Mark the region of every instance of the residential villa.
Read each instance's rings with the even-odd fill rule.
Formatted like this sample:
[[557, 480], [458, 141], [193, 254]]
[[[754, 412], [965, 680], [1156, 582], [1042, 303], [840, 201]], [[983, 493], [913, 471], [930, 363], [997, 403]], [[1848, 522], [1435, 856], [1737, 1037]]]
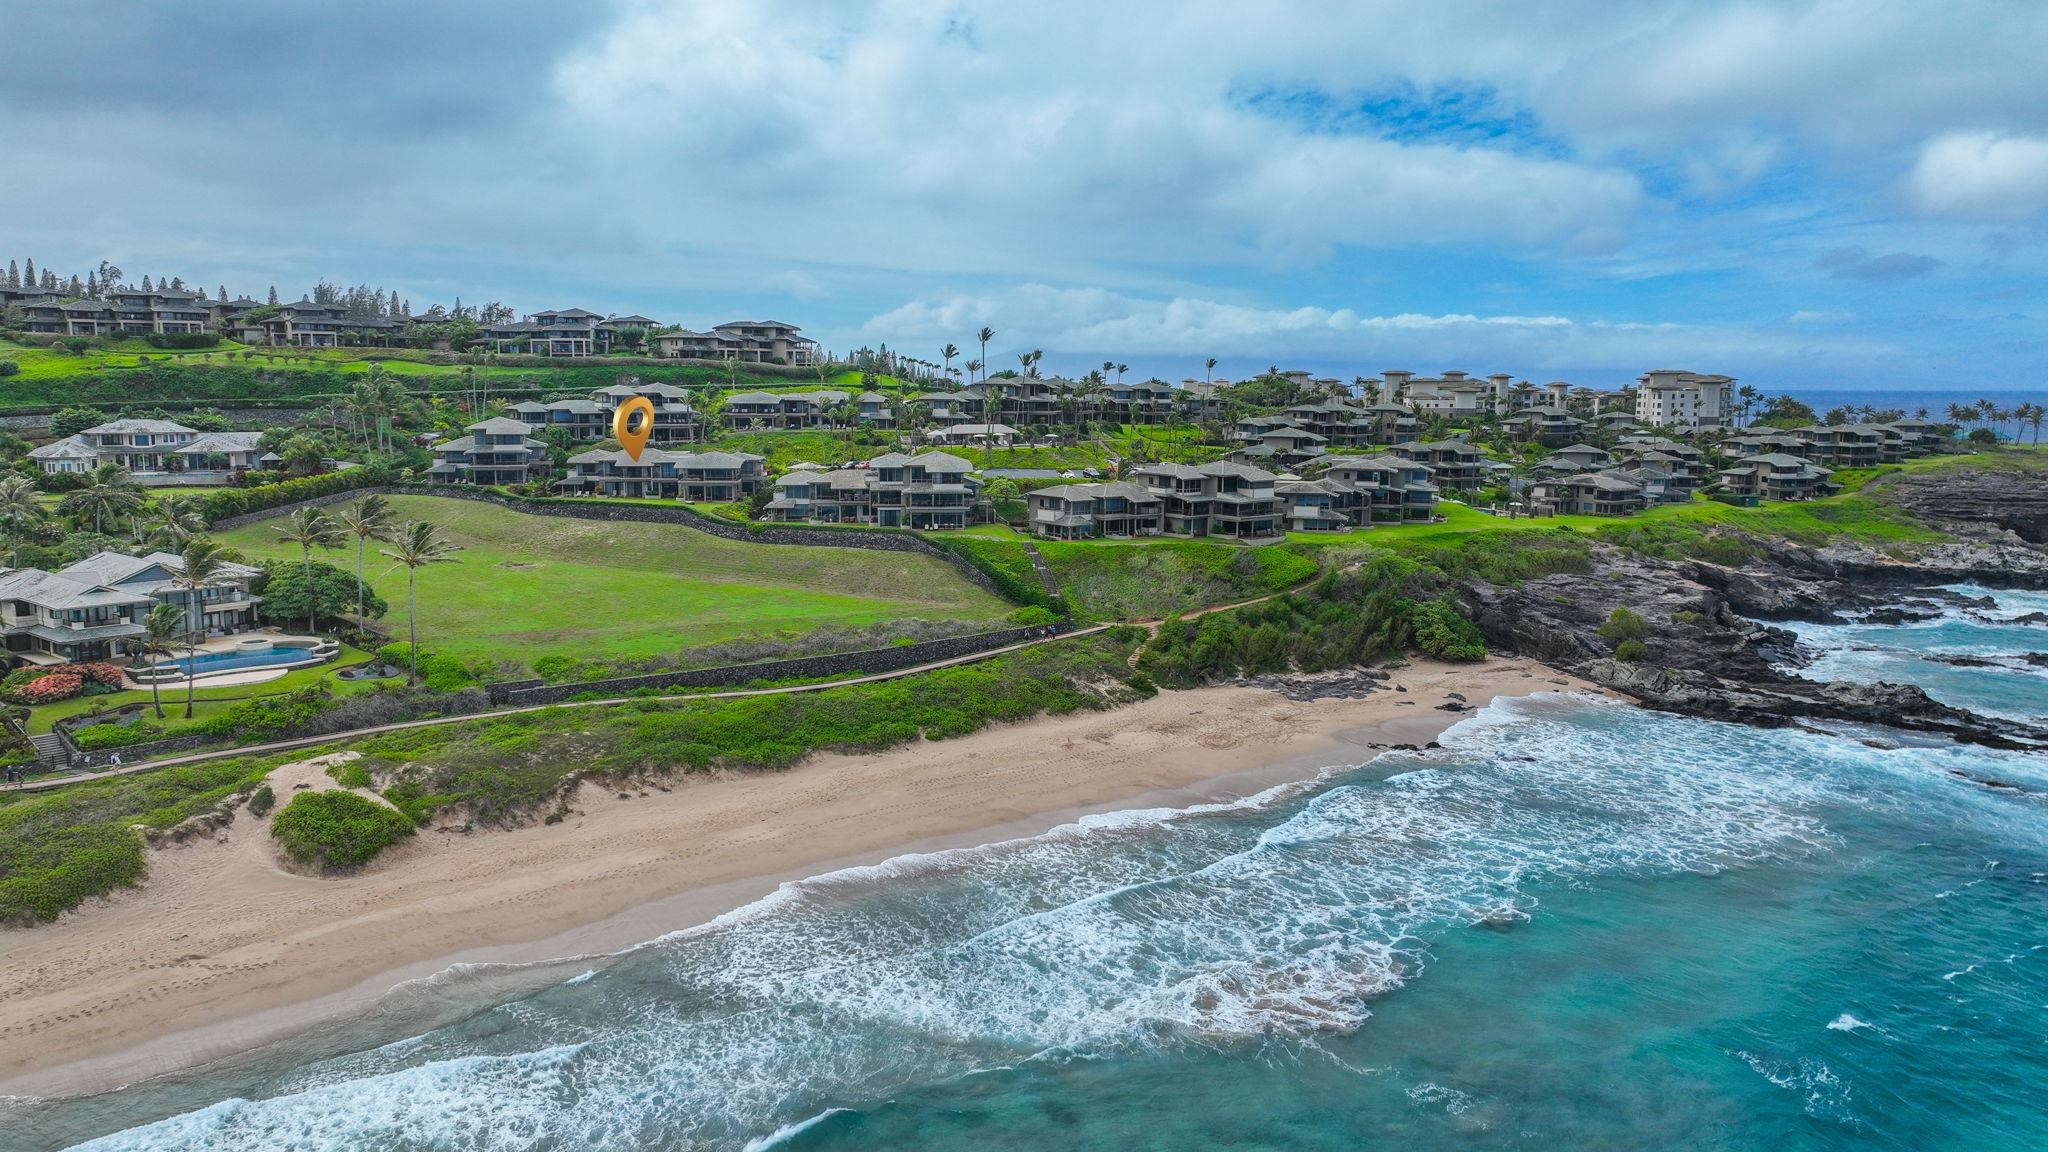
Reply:
[[429, 482], [492, 485], [525, 483], [545, 469], [548, 458], [546, 443], [530, 437], [531, 427], [518, 419], [494, 417], [468, 425], [464, 434], [433, 445], [436, 462], [426, 470]]
[[137, 482], [144, 485], [217, 485], [231, 483], [237, 474], [259, 467], [259, 432], [201, 432], [170, 421], [150, 419], [118, 419], [88, 428], [79, 433], [31, 450], [29, 456], [45, 474], [87, 474], [104, 464], [114, 464], [131, 473]]
[[600, 330], [606, 318], [597, 313], [581, 308], [565, 308], [530, 314], [524, 321], [500, 323], [485, 329], [482, 334], [500, 353], [560, 357], [589, 357], [608, 343], [608, 335]]
[[983, 399], [978, 393], [966, 391], [924, 393], [911, 397], [907, 403], [913, 407], [922, 408], [929, 423], [936, 426], [944, 427], [981, 420], [983, 415]]
[[763, 458], [754, 454], [719, 452], [675, 452], [649, 446], [636, 460], [622, 450], [593, 449], [568, 458], [568, 475], [554, 484], [562, 495], [593, 495], [632, 498], [664, 498], [696, 503], [732, 503], [746, 499], [759, 489], [766, 477]]
[[960, 423], [937, 429], [927, 434], [926, 438], [932, 443], [953, 446], [984, 446], [1007, 447], [1022, 434], [1019, 430], [1006, 424]]
[[124, 288], [105, 293], [102, 298], [65, 301], [55, 293], [41, 293], [21, 301], [26, 332], [59, 336], [93, 336], [204, 333], [211, 329], [214, 311], [203, 293], [163, 289], [146, 292]]
[[[1861, 468], [1874, 467], [1886, 461], [1888, 438], [1884, 429], [1875, 425], [1846, 424], [1806, 426], [1793, 430], [1792, 435], [1801, 445], [1795, 454], [1830, 468]], [[1902, 438], [1889, 454], [1894, 461], [1903, 456], [1904, 446]]]
[[1635, 416], [1642, 423], [1665, 427], [1707, 428], [1724, 427], [1731, 421], [1734, 378], [1722, 375], [1700, 374], [1679, 370], [1661, 369], [1642, 374], [1637, 381]]
[[1309, 469], [1320, 473], [1322, 480], [1343, 484], [1357, 494], [1357, 502], [1340, 506], [1359, 524], [1429, 520], [1434, 514], [1438, 488], [1432, 481], [1429, 466], [1395, 456], [1355, 456], [1331, 455], [1312, 462]]
[[242, 564], [228, 564], [196, 595], [176, 584], [183, 562], [176, 554], [160, 552], [141, 557], [103, 551], [55, 572], [32, 569], [0, 569], [0, 637], [7, 663], [52, 664], [110, 659], [142, 654], [143, 619], [157, 603], [173, 603], [185, 611], [187, 630], [222, 634], [255, 626], [258, 598], [248, 591], [259, 570]]
[[1801, 457], [1780, 453], [1766, 453], [1744, 457], [1733, 466], [1721, 470], [1722, 490], [1728, 495], [1749, 500], [1791, 501], [1812, 499], [1834, 493], [1839, 487], [1830, 481], [1831, 471]]
[[222, 322], [229, 337], [245, 344], [261, 346], [335, 347], [340, 345], [344, 331], [358, 323], [348, 320], [343, 306], [320, 304], [306, 299], [274, 307], [263, 306], [230, 316]]
[[1546, 403], [1532, 406], [1508, 418], [1507, 423], [1516, 426], [1524, 439], [1547, 445], [1566, 445], [1578, 440], [1582, 436], [1585, 422], [1562, 405]]
[[891, 453], [875, 457], [859, 468], [828, 470], [813, 468], [793, 469], [775, 482], [776, 496], [768, 505], [769, 518], [776, 520], [858, 524], [931, 530], [964, 528], [973, 521], [981, 485], [972, 475], [973, 464], [959, 457], [936, 451], [917, 454]]
[[871, 391], [864, 391], [855, 396], [857, 420], [872, 427], [882, 429], [894, 429], [897, 424], [897, 415], [891, 398], [884, 394]]

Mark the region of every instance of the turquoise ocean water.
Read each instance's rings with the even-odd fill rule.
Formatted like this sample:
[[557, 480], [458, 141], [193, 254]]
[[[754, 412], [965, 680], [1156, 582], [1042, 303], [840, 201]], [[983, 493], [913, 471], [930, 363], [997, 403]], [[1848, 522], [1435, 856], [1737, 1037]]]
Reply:
[[[7, 1148], [410, 1149], [1934, 1149], [2033, 1150], [2048, 1144], [2048, 761], [1924, 742], [1874, 748], [1850, 734], [1752, 730], [1555, 695], [1499, 705], [1455, 727], [1438, 754], [1401, 754], [1228, 806], [1109, 815], [1032, 838], [815, 878], [710, 924], [649, 944], [595, 971], [420, 1036], [315, 1059], [284, 1045], [242, 1065], [1, 1115]], [[1959, 616], [1916, 629], [1812, 634], [1811, 642], [1894, 673], [1930, 667], [1914, 651], [2048, 649], [2048, 628]], [[2048, 713], [2035, 673], [2011, 667], [1939, 687], [1952, 702]]]

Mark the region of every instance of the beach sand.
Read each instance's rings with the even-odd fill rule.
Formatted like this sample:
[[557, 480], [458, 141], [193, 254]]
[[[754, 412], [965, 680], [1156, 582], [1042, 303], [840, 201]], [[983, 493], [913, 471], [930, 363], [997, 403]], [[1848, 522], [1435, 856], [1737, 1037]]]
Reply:
[[[1266, 690], [1232, 686], [1170, 693], [1115, 711], [1042, 719], [869, 756], [819, 755], [786, 772], [681, 778], [665, 789], [621, 795], [586, 784], [565, 821], [505, 832], [424, 832], [357, 875], [331, 880], [296, 874], [284, 867], [263, 822], [243, 811], [222, 838], [152, 851], [146, 885], [85, 907], [50, 926], [0, 931], [0, 1094], [56, 1096], [98, 1091], [234, 1054], [339, 1019], [360, 1017], [409, 995], [415, 1006], [452, 998], [436, 990], [455, 965], [522, 965], [555, 958], [602, 955], [699, 923], [765, 895], [781, 882], [903, 854], [1034, 835], [1085, 813], [1233, 798], [1372, 757], [1375, 745], [1427, 743], [1460, 716], [1436, 709], [1453, 690], [1477, 707], [1496, 697], [1594, 688], [1531, 661], [1495, 659], [1481, 665], [1412, 664], [1366, 697], [1298, 702]], [[319, 763], [281, 766], [271, 778], [282, 802], [296, 786], [333, 787]], [[517, 970], [499, 973], [503, 992], [520, 989]], [[530, 980], [560, 979], [552, 966], [535, 966]]]

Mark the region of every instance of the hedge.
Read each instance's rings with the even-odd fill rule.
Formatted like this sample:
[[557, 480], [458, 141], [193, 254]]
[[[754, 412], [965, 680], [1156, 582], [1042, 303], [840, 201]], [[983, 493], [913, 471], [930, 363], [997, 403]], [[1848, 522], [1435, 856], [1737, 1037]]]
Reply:
[[248, 488], [229, 488], [202, 496], [200, 503], [201, 514], [209, 523], [362, 488], [390, 484], [394, 478], [385, 467], [369, 465]]

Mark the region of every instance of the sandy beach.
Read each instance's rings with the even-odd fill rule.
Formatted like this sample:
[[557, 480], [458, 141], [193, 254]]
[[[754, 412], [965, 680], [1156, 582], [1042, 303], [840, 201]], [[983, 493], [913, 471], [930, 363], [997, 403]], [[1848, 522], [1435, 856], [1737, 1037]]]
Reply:
[[[1365, 698], [1298, 702], [1265, 690], [1235, 687], [1169, 693], [1118, 711], [1044, 719], [872, 756], [816, 756], [788, 772], [680, 779], [667, 789], [624, 795], [586, 785], [569, 818], [555, 825], [468, 834], [427, 831], [359, 874], [333, 880], [297, 875], [282, 866], [263, 822], [243, 812], [222, 839], [153, 851], [147, 883], [35, 929], [0, 931], [0, 1094], [57, 1095], [97, 1091], [241, 1051], [381, 1003], [400, 984], [433, 1000], [431, 977], [456, 965], [524, 964], [558, 957], [599, 956], [701, 922], [759, 897], [783, 881], [914, 852], [1036, 834], [1083, 813], [1234, 797], [1372, 757], [1375, 745], [1428, 742], [1460, 716], [1436, 709], [1455, 690], [1477, 707], [1496, 697], [1593, 688], [1531, 661], [1495, 659], [1481, 665], [1414, 664]], [[332, 786], [320, 764], [293, 764], [272, 775], [277, 790]]]

